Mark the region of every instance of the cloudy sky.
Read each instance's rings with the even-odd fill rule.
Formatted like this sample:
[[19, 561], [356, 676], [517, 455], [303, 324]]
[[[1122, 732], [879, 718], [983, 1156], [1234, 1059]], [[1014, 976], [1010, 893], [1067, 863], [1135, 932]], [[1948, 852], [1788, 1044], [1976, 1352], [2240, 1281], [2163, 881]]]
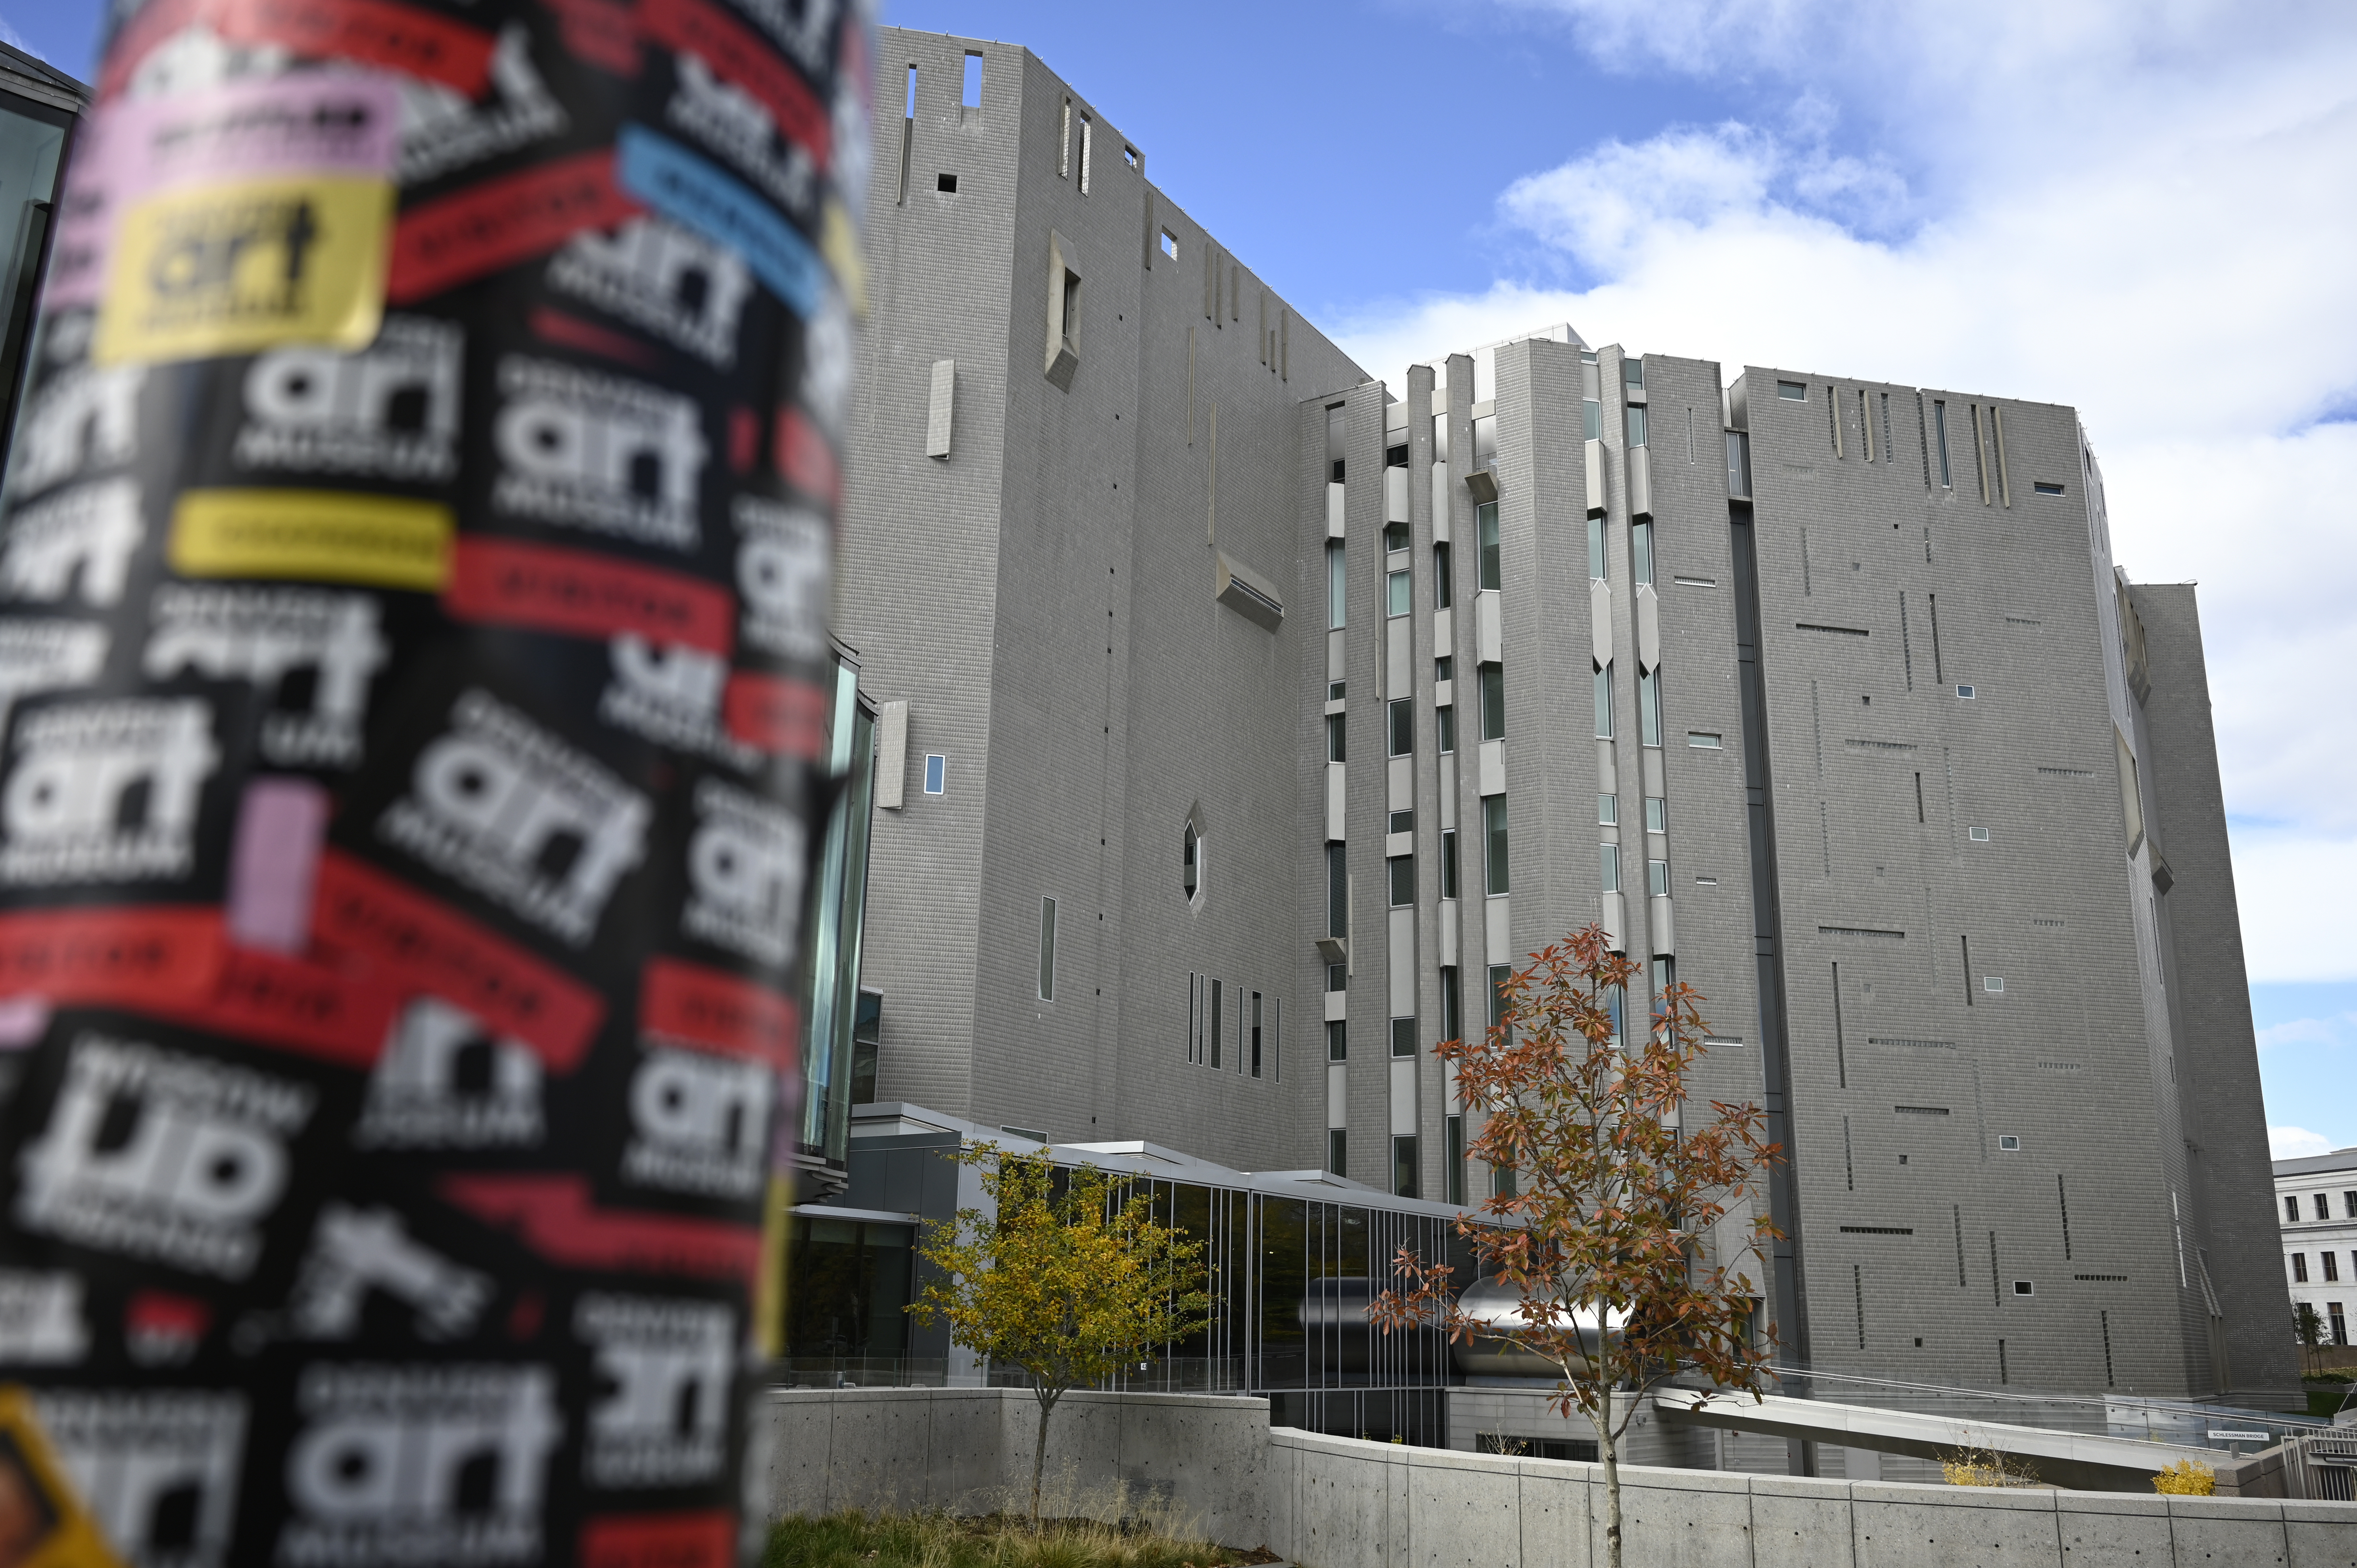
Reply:
[[[1146, 153], [1149, 175], [1245, 260], [1395, 386], [1405, 363], [1555, 320], [1639, 350], [1794, 365], [1861, 378], [1959, 386], [2078, 405], [2104, 462], [2119, 560], [2140, 581], [2199, 580], [2251, 975], [2278, 1153], [2357, 1144], [2357, 35], [2348, 0], [1327, 0], [1114, 6], [1077, 0], [887, 0], [888, 21], [1029, 45]], [[98, 5], [0, 1], [0, 32], [87, 78]]]

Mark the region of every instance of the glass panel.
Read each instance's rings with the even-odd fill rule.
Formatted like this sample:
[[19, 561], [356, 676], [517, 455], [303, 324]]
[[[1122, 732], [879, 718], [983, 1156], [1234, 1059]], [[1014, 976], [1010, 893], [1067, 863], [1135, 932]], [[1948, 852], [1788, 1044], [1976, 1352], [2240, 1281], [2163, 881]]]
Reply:
[[1436, 710], [1438, 751], [1443, 754], [1452, 753], [1456, 750], [1455, 725], [1455, 711], [1453, 706], [1444, 706]]
[[1413, 753], [1414, 714], [1412, 699], [1402, 698], [1387, 704], [1389, 738], [1388, 755], [1395, 757]]
[[1646, 446], [1646, 405], [1635, 404], [1627, 407], [1625, 424], [1626, 443], [1629, 447], [1642, 447]]
[[1605, 519], [1592, 516], [1587, 521], [1589, 574], [1592, 580], [1602, 580], [1608, 576], [1606, 548]]
[[1631, 533], [1633, 582], [1641, 585], [1650, 585], [1655, 582], [1652, 543], [1653, 524], [1639, 521], [1631, 524]]
[[1486, 889], [1491, 896], [1509, 894], [1507, 849], [1508, 851], [1506, 798], [1502, 795], [1485, 798], [1483, 803], [1487, 866]]
[[1476, 507], [1480, 551], [1480, 588], [1493, 590], [1501, 587], [1498, 510], [1497, 502], [1487, 502]]
[[1598, 738], [1610, 738], [1613, 732], [1613, 712], [1610, 666], [1606, 665], [1594, 668], [1595, 712], [1595, 733]]
[[1667, 862], [1661, 860], [1649, 860], [1647, 864], [1649, 890], [1652, 897], [1666, 897], [1669, 892]]
[[1640, 693], [1641, 745], [1647, 746], [1657, 746], [1661, 745], [1660, 671], [1640, 671]]
[[1387, 614], [1391, 617], [1402, 617], [1410, 613], [1412, 587], [1411, 574], [1405, 570], [1389, 573], [1387, 576]]
[[1619, 892], [1620, 888], [1619, 865], [1619, 845], [1612, 843], [1599, 844], [1601, 891], [1608, 893]]
[[1492, 663], [1481, 665], [1480, 682], [1482, 735], [1484, 741], [1501, 739], [1504, 734], [1504, 704], [1501, 665]]
[[5, 310], [5, 326], [0, 326], [0, 437], [13, 428], [16, 394], [22, 382], [22, 362], [34, 316], [40, 262], [52, 215], [58, 176], [66, 134], [66, 115], [12, 98], [0, 112], [0, 243], [6, 272], [0, 279], [0, 310]]
[[1344, 545], [1339, 542], [1329, 542], [1327, 547], [1329, 628], [1342, 628], [1346, 622], [1346, 587]]
[[1458, 897], [1458, 832], [1450, 829], [1440, 835], [1440, 867], [1441, 882], [1440, 896], [1443, 899]]
[[1598, 823], [1604, 825], [1617, 825], [1617, 795], [1600, 793], [1598, 797]]
[[1496, 416], [1491, 415], [1471, 421], [1471, 427], [1474, 450], [1472, 467], [1476, 470], [1491, 468], [1495, 466], [1497, 424]]
[[1388, 862], [1389, 902], [1394, 908], [1412, 906], [1415, 901], [1415, 872], [1413, 856], [1403, 855], [1390, 858]]
[[1666, 832], [1666, 798], [1655, 796], [1645, 797], [1644, 805], [1646, 832], [1659, 833]]
[[1434, 556], [1436, 592], [1436, 608], [1449, 608], [1453, 602], [1453, 575], [1450, 547], [1447, 544], [1438, 544], [1434, 547]]

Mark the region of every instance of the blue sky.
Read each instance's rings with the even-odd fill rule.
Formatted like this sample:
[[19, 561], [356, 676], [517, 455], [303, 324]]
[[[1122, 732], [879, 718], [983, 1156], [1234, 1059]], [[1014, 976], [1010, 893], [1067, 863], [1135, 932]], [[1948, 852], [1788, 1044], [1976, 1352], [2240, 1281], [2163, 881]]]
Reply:
[[[2357, 1144], [2357, 8], [2341, 0], [1198, 0], [1184, 6], [886, 0], [887, 21], [1028, 45], [1147, 154], [1149, 176], [1377, 374], [1398, 381], [1406, 363], [1556, 320], [1647, 350], [1988, 391], [2075, 403], [2104, 464], [2116, 556], [2135, 580], [2201, 582], [2209, 671], [2272, 1128], [2290, 1151]], [[100, 5], [0, 0], [0, 33], [88, 80]]]

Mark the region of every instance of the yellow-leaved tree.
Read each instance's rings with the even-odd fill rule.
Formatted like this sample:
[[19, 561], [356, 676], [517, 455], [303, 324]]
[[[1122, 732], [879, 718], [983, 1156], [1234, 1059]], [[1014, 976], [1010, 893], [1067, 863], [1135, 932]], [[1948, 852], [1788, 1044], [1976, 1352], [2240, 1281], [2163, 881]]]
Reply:
[[1039, 1523], [1046, 1439], [1052, 1410], [1066, 1391], [1104, 1381], [1119, 1370], [1157, 1359], [1168, 1343], [1201, 1331], [1209, 1317], [1203, 1244], [1156, 1221], [1150, 1193], [1140, 1185], [1090, 1165], [1061, 1169], [1044, 1151], [1028, 1155], [986, 1144], [962, 1149], [955, 1158], [976, 1167], [994, 1208], [967, 1208], [931, 1226], [918, 1253], [939, 1273], [907, 1310], [922, 1324], [947, 1321], [953, 1342], [998, 1365], [1021, 1369], [1039, 1405], [1031, 1490], [1031, 1521]]

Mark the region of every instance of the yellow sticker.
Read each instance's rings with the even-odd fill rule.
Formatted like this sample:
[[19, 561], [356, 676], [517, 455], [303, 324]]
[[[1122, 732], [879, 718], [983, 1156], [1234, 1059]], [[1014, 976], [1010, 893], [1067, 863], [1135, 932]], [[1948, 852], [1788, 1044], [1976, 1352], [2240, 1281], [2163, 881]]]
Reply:
[[284, 489], [216, 489], [186, 491], [176, 504], [168, 548], [169, 564], [186, 576], [317, 579], [423, 591], [439, 591], [448, 579], [454, 522], [448, 508], [431, 502], [345, 492]]
[[165, 191], [128, 208], [121, 220], [91, 352], [98, 362], [154, 361], [245, 353], [295, 340], [357, 349], [374, 340], [382, 318], [393, 190], [387, 180], [317, 173]]
[[14, 1568], [124, 1568], [74, 1491], [39, 1425], [26, 1391], [17, 1385], [0, 1388], [0, 1563]]

